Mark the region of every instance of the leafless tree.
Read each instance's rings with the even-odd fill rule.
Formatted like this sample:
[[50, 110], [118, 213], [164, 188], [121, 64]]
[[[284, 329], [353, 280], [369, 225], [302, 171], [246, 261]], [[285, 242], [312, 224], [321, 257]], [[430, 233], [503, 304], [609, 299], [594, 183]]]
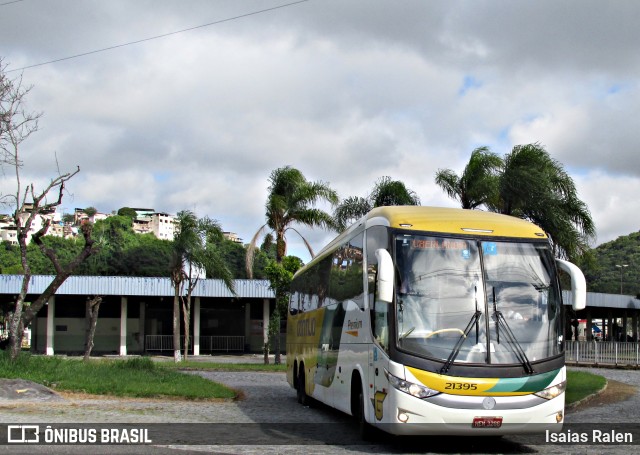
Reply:
[[[11, 170], [15, 174], [16, 188], [15, 193], [0, 195], [0, 201], [13, 208], [23, 271], [23, 278], [21, 288], [15, 300], [15, 306], [9, 322], [9, 341], [10, 355], [13, 360], [19, 355], [24, 331], [41, 308], [58, 289], [78, 265], [97, 250], [95, 243], [91, 236], [93, 226], [88, 223], [81, 226], [81, 231], [85, 241], [82, 251], [67, 264], [61, 263], [55, 251], [44, 243], [42, 239], [47, 233], [51, 222], [51, 218], [45, 218], [42, 227], [34, 232], [34, 223], [42, 214], [51, 212], [61, 205], [66, 183], [81, 170], [78, 166], [75, 171], [57, 174], [42, 191], [37, 191], [32, 183], [23, 188], [21, 180], [21, 170], [23, 166], [20, 152], [22, 143], [32, 134], [38, 130], [38, 122], [42, 114], [27, 112], [25, 108], [25, 97], [32, 88], [23, 86], [21, 77], [10, 79], [5, 74], [6, 66], [0, 58], [0, 165]], [[55, 277], [42, 294], [29, 305], [25, 303], [32, 275], [27, 256], [27, 245], [29, 240], [33, 241], [44, 255], [52, 262], [55, 270]]]
[[85, 319], [86, 323], [85, 342], [84, 361], [88, 361], [94, 346], [94, 339], [100, 305], [102, 301], [102, 296], [95, 296], [91, 298], [87, 298], [86, 303], [86, 315]]

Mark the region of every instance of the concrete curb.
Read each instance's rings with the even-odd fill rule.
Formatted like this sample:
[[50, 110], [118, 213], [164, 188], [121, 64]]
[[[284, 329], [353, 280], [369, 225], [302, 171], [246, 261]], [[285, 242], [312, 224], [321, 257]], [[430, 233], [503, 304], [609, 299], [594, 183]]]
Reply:
[[570, 411], [575, 409], [584, 404], [590, 401], [604, 393], [608, 386], [609, 382], [605, 377], [605, 385], [601, 389], [594, 393], [585, 397], [578, 401], [565, 406], [566, 411]]

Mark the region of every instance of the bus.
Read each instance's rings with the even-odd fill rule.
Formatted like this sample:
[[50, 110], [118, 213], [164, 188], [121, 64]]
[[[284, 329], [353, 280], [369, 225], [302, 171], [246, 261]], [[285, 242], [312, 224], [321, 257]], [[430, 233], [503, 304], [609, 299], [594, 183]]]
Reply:
[[377, 207], [342, 233], [294, 275], [291, 286], [286, 338], [287, 382], [296, 390], [298, 402], [306, 405], [314, 399], [356, 417], [364, 437], [375, 427], [398, 435], [425, 434], [499, 435], [561, 429], [564, 418], [566, 375], [564, 356], [565, 316], [558, 269], [564, 272], [563, 280], [571, 283], [570, 304], [575, 311], [586, 307], [586, 280], [577, 265], [555, 258], [549, 238], [540, 228], [528, 221], [495, 213], [471, 210], [414, 206]]

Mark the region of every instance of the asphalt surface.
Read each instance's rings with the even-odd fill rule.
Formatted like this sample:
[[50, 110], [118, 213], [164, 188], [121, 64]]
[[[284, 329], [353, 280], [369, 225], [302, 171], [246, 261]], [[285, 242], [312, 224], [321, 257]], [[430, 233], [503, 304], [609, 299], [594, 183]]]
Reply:
[[[358, 430], [348, 416], [324, 406], [304, 407], [297, 403], [294, 390], [287, 384], [283, 373], [212, 372], [192, 372], [242, 391], [243, 399], [235, 401], [205, 402], [190, 402], [175, 400], [128, 400], [75, 396], [61, 396], [28, 383], [0, 381], [0, 428], [15, 424], [108, 426], [119, 422], [151, 429], [153, 442], [147, 445], [56, 445], [1, 445], [3, 453], [119, 454], [123, 453], [154, 454], [214, 453], [223, 454], [316, 454], [403, 453], [591, 453], [624, 454], [637, 452], [640, 436], [634, 440], [634, 445], [596, 444], [591, 441], [567, 444], [520, 436], [496, 438], [425, 437], [417, 438], [398, 438], [381, 433], [371, 442], [364, 443], [359, 437]], [[585, 404], [567, 412], [565, 428], [579, 434], [615, 430], [622, 434], [640, 428], [640, 395], [636, 389], [628, 387], [624, 399], [592, 405]], [[640, 371], [576, 368], [605, 376], [609, 380], [633, 386], [640, 384]]]

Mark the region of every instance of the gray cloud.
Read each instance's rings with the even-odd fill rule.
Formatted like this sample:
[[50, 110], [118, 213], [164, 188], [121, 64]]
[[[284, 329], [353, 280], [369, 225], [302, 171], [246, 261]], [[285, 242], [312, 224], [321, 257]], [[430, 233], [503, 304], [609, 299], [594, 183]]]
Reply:
[[[635, 117], [640, 100], [637, 80], [639, 33], [634, 21], [640, 11], [636, 2], [624, 1], [614, 4], [592, 1], [513, 3], [485, 1], [402, 1], [313, 1], [93, 55], [23, 71], [24, 83], [34, 84], [28, 106], [45, 112], [40, 131], [25, 144], [26, 178], [43, 182], [56, 171], [56, 160], [62, 170], [81, 166], [82, 172], [68, 186], [73, 198], [66, 207], [93, 205], [105, 212], [136, 204], [174, 213], [185, 208], [210, 216], [248, 240], [264, 221], [264, 204], [270, 171], [280, 166], [295, 165], [310, 179], [328, 182], [343, 196], [366, 195], [377, 178], [386, 175], [402, 179], [426, 204], [454, 206], [432, 182], [438, 168], [462, 169], [472, 149], [483, 144], [502, 154], [518, 143], [540, 142], [575, 175], [584, 199], [592, 208], [602, 242], [637, 229], [637, 220], [626, 215], [626, 224], [609, 221], [621, 206], [616, 193], [640, 183], [640, 166]], [[55, 0], [46, 2], [22, 2], [2, 7], [0, 34], [5, 62], [14, 68], [159, 35], [276, 6], [279, 2], [188, 0], [116, 0], [108, 2]], [[304, 230], [318, 250], [331, 234]], [[638, 213], [640, 202], [624, 200], [625, 213]], [[291, 238], [293, 251], [301, 254], [301, 245]], [[606, 185], [608, 196], [594, 189]]]

